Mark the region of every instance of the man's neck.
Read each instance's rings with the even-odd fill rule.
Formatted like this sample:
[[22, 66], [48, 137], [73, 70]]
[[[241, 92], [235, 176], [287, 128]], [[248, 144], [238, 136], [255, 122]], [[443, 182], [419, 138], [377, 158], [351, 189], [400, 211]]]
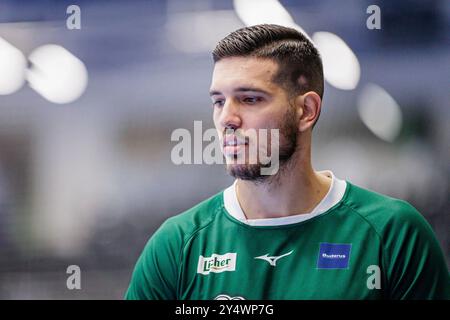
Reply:
[[264, 182], [262, 183], [255, 183], [250, 181], [238, 180], [236, 187], [237, 198], [242, 209], [247, 219], [253, 219], [274, 218], [283, 217], [311, 212], [325, 196], [331, 187], [331, 178], [314, 171], [309, 162], [304, 163], [297, 161], [295, 167], [289, 168], [289, 172], [278, 172], [279, 176], [275, 177], [275, 183]]

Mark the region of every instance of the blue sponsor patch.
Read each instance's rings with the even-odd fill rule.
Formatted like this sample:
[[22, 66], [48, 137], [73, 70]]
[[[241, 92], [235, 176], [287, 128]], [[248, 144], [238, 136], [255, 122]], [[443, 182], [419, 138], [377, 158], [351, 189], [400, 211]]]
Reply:
[[320, 243], [319, 254], [317, 265], [317, 269], [347, 269], [349, 264], [350, 254], [352, 244], [347, 244], [325, 243]]

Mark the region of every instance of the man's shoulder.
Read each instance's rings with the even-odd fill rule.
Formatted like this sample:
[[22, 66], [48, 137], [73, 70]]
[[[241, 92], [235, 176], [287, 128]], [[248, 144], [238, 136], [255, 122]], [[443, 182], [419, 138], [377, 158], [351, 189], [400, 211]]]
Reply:
[[212, 222], [223, 207], [223, 191], [220, 192], [202, 201], [189, 209], [167, 219], [161, 226], [159, 231], [170, 232], [176, 232], [188, 235], [206, 226]]
[[397, 229], [402, 227], [415, 227], [429, 226], [424, 217], [420, 214], [416, 208], [407, 201], [379, 193], [375, 191], [361, 187], [348, 182], [349, 188], [348, 192], [342, 203], [375, 228], [379, 232], [392, 228]]

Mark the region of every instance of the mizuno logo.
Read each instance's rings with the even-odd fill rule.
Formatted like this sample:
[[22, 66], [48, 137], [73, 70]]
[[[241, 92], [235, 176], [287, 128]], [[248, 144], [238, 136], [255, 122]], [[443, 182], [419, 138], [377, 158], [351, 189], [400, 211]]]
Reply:
[[274, 267], [276, 266], [276, 262], [280, 259], [291, 254], [293, 251], [292, 249], [291, 251], [285, 254], [278, 256], [270, 256], [267, 254], [266, 254], [262, 256], [255, 257], [255, 259], [261, 259], [267, 261], [270, 265]]

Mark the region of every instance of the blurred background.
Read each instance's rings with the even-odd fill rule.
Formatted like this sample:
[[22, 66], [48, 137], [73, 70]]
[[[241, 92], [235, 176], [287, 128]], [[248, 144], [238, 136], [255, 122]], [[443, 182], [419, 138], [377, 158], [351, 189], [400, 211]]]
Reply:
[[[381, 193], [409, 201], [422, 213], [433, 228], [449, 263], [450, 255], [450, 160], [450, 97], [449, 82], [450, 50], [450, 1], [411, 1], [252, 0], [218, 1], [210, 0], [122, 1], [0, 0], [0, 299], [122, 299], [136, 261], [147, 240], [164, 220], [189, 208], [233, 183], [221, 165], [175, 165], [171, 160], [171, 150], [178, 143], [171, 140], [171, 132], [180, 127], [193, 132], [194, 121], [203, 121], [203, 130], [213, 127], [211, 105], [208, 92], [213, 66], [210, 52], [218, 40], [241, 26], [270, 22], [301, 28], [311, 36], [322, 53], [327, 81], [321, 117], [314, 130], [313, 163], [316, 170], [330, 169], [340, 178]], [[69, 290], [66, 286], [68, 265], [78, 265], [81, 270], [81, 290]], [[375, 30], [377, 9], [370, 5], [378, 5], [381, 23]]]

